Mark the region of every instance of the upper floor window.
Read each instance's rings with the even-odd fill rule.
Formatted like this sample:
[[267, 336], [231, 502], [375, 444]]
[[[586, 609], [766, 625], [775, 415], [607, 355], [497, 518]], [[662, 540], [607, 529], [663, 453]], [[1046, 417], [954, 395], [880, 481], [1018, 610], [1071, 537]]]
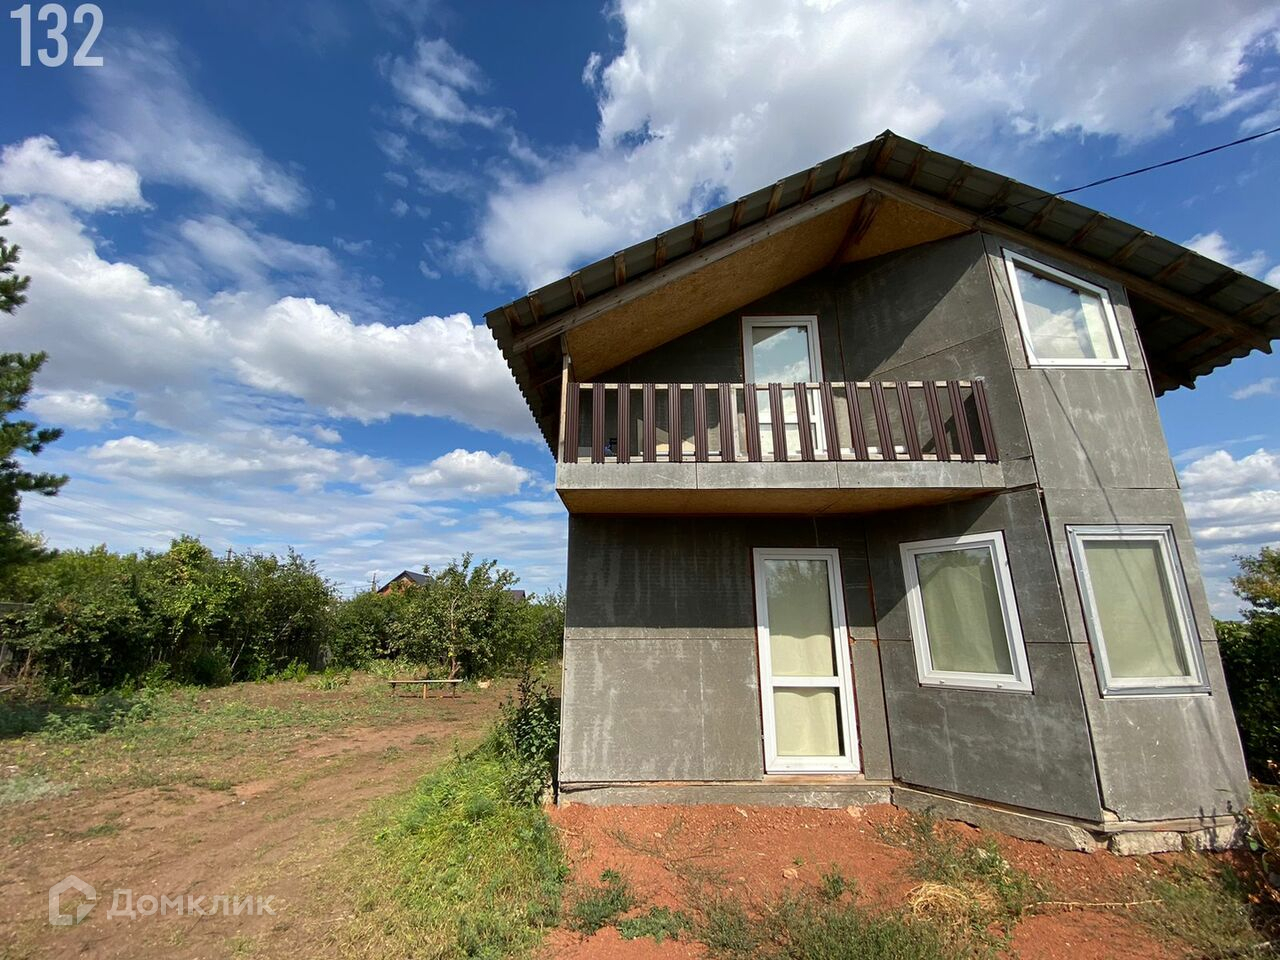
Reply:
[[819, 382], [822, 378], [816, 317], [743, 317], [744, 370], [746, 383], [771, 383], [793, 384], [799, 382]]
[[907, 589], [907, 605], [916, 652], [920, 684], [1030, 692], [1032, 688], [1023, 638], [1016, 608], [1003, 534], [991, 532], [900, 545]]
[[[823, 378], [818, 341], [817, 318], [813, 316], [743, 317], [743, 349], [745, 382], [757, 384], [779, 383], [787, 384], [820, 382]], [[809, 409], [808, 423], [802, 427], [794, 393], [790, 391], [783, 394], [781, 412], [786, 448], [790, 455], [799, 451], [801, 430], [807, 431], [815, 449], [821, 451], [825, 446], [820, 407], [812, 390], [806, 390]], [[778, 459], [773, 450], [772, 433], [773, 414], [767, 391], [758, 390], [755, 401], [761, 433], [762, 452], [766, 459]]]
[[1068, 532], [1088, 629], [1105, 694], [1203, 692], [1207, 688], [1184, 579], [1179, 569], [1172, 531], [1169, 526], [1068, 526]]
[[1017, 314], [1030, 362], [1034, 366], [1125, 367], [1127, 363], [1110, 297], [1106, 289], [1005, 249], [1004, 254]]

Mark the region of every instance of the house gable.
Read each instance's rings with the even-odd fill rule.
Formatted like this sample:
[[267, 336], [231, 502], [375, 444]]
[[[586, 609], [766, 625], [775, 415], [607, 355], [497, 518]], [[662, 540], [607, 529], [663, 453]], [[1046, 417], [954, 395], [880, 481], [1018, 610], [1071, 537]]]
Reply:
[[549, 445], [554, 446], [564, 357], [572, 357], [574, 377], [584, 381], [829, 265], [858, 261], [978, 229], [1122, 283], [1128, 290], [1156, 392], [1194, 385], [1194, 378], [1258, 348], [1270, 353], [1270, 341], [1280, 334], [1280, 295], [1270, 286], [1106, 215], [940, 154], [886, 131], [873, 141], [602, 260], [486, 315], [488, 322]]

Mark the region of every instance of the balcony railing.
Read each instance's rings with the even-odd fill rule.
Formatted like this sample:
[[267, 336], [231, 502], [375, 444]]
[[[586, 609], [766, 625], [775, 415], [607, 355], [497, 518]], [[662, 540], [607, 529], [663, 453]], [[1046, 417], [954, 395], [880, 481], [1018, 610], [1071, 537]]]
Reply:
[[956, 380], [743, 384], [719, 383], [566, 383], [565, 409], [561, 427], [561, 462], [567, 463], [853, 461], [994, 461], [998, 459], [983, 380]]

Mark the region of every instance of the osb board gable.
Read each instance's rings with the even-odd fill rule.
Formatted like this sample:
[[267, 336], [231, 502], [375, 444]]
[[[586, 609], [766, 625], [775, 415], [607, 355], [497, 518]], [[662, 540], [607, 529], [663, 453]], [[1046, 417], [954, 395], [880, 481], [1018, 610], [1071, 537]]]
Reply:
[[860, 242], [842, 252], [841, 262], [852, 262], [864, 260], [968, 232], [970, 228], [932, 212], [894, 198], [883, 196], [872, 224]]
[[643, 298], [625, 304], [591, 322], [572, 329], [565, 335], [576, 379], [584, 383], [600, 373], [792, 283], [825, 266], [838, 250], [858, 205], [852, 201], [748, 246], [739, 252], [675, 280]]

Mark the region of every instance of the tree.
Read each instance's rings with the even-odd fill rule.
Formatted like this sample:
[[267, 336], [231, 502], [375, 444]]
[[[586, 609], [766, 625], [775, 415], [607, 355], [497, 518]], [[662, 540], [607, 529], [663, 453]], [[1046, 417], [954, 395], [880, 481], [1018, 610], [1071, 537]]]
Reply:
[[[46, 354], [2, 353], [0, 357], [0, 569], [6, 569], [41, 554], [40, 544], [22, 531], [19, 520], [22, 493], [33, 492], [52, 497], [68, 481], [66, 476], [27, 471], [18, 458], [19, 454], [36, 455], [63, 434], [59, 429], [41, 428], [29, 420], [12, 418], [24, 408], [35, 377], [47, 358]], [[26, 301], [25, 293], [31, 278], [16, 274], [15, 269], [21, 249], [0, 236], [0, 312], [11, 314]], [[8, 225], [8, 205], [0, 206], [0, 227]]]
[[1224, 670], [1250, 768], [1256, 777], [1275, 780], [1280, 773], [1280, 618], [1280, 549], [1264, 546], [1258, 555], [1238, 558], [1242, 572], [1231, 580], [1236, 594], [1249, 605], [1242, 622], [1220, 621], [1216, 624]]

